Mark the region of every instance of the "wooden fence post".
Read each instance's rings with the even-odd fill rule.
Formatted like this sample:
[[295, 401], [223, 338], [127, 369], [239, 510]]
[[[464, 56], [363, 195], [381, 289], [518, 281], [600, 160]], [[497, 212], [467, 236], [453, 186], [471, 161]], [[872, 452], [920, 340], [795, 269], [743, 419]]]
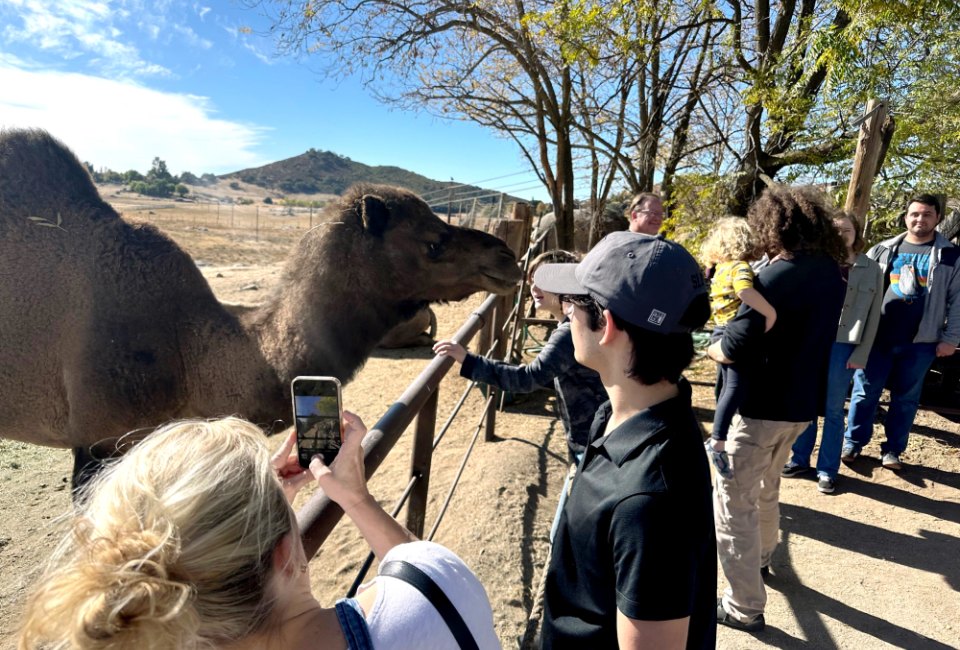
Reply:
[[883, 141], [881, 130], [887, 118], [887, 104], [880, 100], [870, 99], [867, 104], [866, 117], [861, 124], [857, 144], [844, 210], [857, 215], [863, 225], [863, 233], [867, 232], [867, 217], [872, 186], [877, 171], [879, 156]]
[[439, 388], [431, 394], [418, 414], [416, 419], [415, 430], [411, 460], [411, 476], [417, 476], [417, 481], [411, 490], [407, 506], [406, 519], [406, 528], [419, 538], [423, 538], [432, 456], [433, 439], [436, 427], [436, 418]]

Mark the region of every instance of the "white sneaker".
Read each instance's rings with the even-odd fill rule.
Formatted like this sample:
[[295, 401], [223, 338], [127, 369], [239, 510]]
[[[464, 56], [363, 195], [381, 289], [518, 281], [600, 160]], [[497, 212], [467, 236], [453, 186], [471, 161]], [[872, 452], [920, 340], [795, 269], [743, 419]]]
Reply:
[[883, 454], [881, 462], [882, 467], [895, 471], [902, 469], [902, 464], [899, 455], [891, 452], [888, 452]]

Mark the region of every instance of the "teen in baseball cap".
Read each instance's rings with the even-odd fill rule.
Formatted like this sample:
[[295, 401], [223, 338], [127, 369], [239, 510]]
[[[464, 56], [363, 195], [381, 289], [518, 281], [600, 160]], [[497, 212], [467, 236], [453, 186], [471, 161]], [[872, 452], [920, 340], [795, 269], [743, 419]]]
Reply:
[[[577, 647], [624, 647], [637, 638], [648, 638], [652, 647], [714, 648], [716, 641], [717, 558], [709, 467], [703, 448], [703, 434], [692, 409], [690, 384], [681, 377], [694, 355], [691, 330], [704, 324], [710, 313], [706, 285], [696, 260], [682, 247], [660, 237], [622, 231], [606, 236], [579, 264], [542, 265], [535, 274], [535, 281], [543, 290], [559, 293], [570, 323], [576, 361], [598, 372], [611, 400], [600, 406], [557, 527], [545, 580], [541, 643], [542, 648]], [[669, 585], [669, 589], [653, 589], [650, 585]]]

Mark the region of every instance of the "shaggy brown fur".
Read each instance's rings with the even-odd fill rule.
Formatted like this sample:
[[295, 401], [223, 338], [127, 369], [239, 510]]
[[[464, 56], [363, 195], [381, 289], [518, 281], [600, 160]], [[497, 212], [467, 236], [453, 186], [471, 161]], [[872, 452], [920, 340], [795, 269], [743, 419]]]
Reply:
[[385, 334], [432, 302], [460, 300], [477, 291], [507, 292], [520, 278], [514, 255], [502, 241], [486, 234], [444, 224], [419, 197], [399, 188], [355, 185], [291, 251], [279, 289], [263, 306], [235, 315], [218, 302], [190, 257], [154, 226], [127, 224], [101, 198], [83, 166], [67, 148], [44, 132], [16, 130], [0, 133], [0, 357], [0, 436], [39, 444], [77, 449], [140, 427], [153, 427], [175, 418], [240, 414], [261, 425], [290, 421], [289, 382], [296, 375], [333, 375], [349, 381]]

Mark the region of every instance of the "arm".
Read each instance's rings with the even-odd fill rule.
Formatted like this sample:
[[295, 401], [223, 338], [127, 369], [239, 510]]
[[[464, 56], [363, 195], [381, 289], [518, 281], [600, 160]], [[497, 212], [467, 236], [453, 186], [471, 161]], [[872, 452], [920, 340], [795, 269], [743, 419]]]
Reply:
[[777, 312], [773, 307], [756, 289], [751, 287], [740, 291], [736, 294], [741, 301], [764, 316], [766, 320], [766, 324], [765, 328], [767, 332], [772, 328], [776, 320]]
[[492, 360], [471, 354], [462, 368], [469, 378], [481, 382], [515, 393], [531, 392], [540, 387], [549, 387], [556, 377], [565, 373], [575, 362], [572, 340], [568, 324], [561, 324], [551, 335], [538, 356], [528, 364], [519, 366]]
[[623, 649], [646, 649], [683, 650], [686, 646], [689, 624], [689, 617], [664, 621], [645, 621], [630, 619], [618, 610], [617, 615], [617, 626], [618, 648]]
[[381, 559], [395, 546], [418, 539], [378, 505], [367, 489], [361, 441], [366, 433], [366, 428], [358, 416], [345, 410], [343, 418], [343, 444], [334, 462], [328, 467], [318, 455], [310, 462], [310, 471], [329, 498], [339, 505], [354, 523], [377, 557]]
[[625, 499], [618, 505], [611, 519], [610, 537], [616, 580], [617, 632], [619, 648], [685, 648], [690, 618], [701, 589], [699, 577], [716, 572], [713, 530], [709, 525], [710, 513], [706, 508], [685, 513], [682, 523], [676, 519], [677, 507], [687, 507], [689, 502], [663, 493], [653, 494], [636, 494]]
[[[937, 356], [951, 356], [960, 342], [960, 259], [955, 259], [947, 288], [946, 305], [946, 322], [941, 339], [937, 347]], [[952, 249], [944, 249], [945, 252]]]

